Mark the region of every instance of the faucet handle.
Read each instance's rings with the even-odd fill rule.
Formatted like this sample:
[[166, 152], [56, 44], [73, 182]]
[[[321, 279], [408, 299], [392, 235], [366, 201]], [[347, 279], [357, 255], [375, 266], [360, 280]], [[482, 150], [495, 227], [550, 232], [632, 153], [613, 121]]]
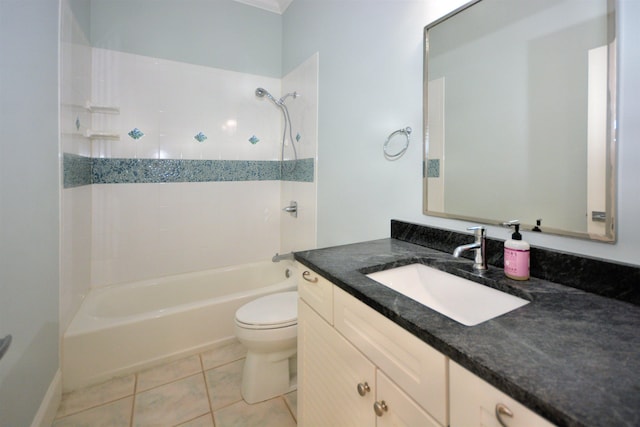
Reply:
[[486, 229], [483, 225], [480, 225], [476, 226], [468, 227], [467, 230], [472, 231], [474, 231], [474, 235], [476, 239], [476, 240], [484, 238], [486, 235]]

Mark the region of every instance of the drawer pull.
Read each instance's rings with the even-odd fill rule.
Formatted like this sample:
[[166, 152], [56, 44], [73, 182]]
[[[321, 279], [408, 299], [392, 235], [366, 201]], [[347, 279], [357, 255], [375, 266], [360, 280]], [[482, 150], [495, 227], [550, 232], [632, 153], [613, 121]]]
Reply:
[[508, 407], [501, 403], [497, 403], [499, 404], [496, 404], [495, 411], [496, 417], [502, 427], [508, 427], [502, 419], [503, 414], [504, 415], [513, 418], [513, 413]]
[[384, 415], [384, 413], [388, 411], [388, 406], [387, 406], [385, 401], [379, 401], [381, 402], [376, 401], [373, 406], [375, 414], [380, 417]]
[[316, 283], [318, 282], [318, 278], [317, 277], [313, 278], [309, 278], [309, 277], [311, 273], [308, 271], [304, 271], [302, 274], [303, 279], [311, 283]]
[[360, 396], [364, 396], [370, 391], [370, 387], [367, 382], [363, 382], [365, 383], [360, 383], [357, 385], [357, 389], [358, 393]]

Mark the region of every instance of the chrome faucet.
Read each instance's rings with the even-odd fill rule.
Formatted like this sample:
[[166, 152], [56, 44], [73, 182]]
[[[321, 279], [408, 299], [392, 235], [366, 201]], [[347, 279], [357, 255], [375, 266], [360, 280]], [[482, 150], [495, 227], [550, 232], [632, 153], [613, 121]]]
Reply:
[[465, 250], [475, 250], [475, 258], [473, 266], [474, 270], [482, 271], [487, 270], [486, 251], [486, 229], [482, 226], [467, 227], [467, 230], [474, 230], [475, 241], [472, 243], [456, 247], [453, 253], [453, 257], [459, 257]]

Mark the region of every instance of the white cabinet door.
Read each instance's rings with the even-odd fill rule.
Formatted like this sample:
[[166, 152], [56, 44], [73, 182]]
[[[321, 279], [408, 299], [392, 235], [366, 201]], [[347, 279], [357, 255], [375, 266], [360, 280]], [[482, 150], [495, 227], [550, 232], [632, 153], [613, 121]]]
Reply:
[[[375, 366], [338, 333], [303, 301], [299, 300], [298, 332], [298, 357], [298, 424], [303, 427], [344, 426], [374, 426], [376, 417], [373, 410], [375, 387]], [[360, 395], [358, 389], [360, 383], [364, 396]], [[366, 392], [365, 382], [369, 386]]]
[[454, 362], [450, 361], [449, 371], [450, 387], [450, 415], [451, 427], [501, 427], [496, 414], [496, 406], [501, 404], [502, 412], [507, 412], [511, 414], [504, 413], [500, 415], [505, 426], [512, 427], [554, 427], [552, 424], [519, 403]]
[[407, 331], [339, 288], [334, 288], [334, 320], [335, 328], [383, 371], [413, 399], [443, 426], [448, 426], [447, 397], [447, 358], [443, 355]]
[[377, 371], [377, 383], [376, 392], [378, 406], [384, 402], [384, 409], [378, 417], [376, 426], [379, 427], [441, 427], [439, 423], [435, 420], [423, 409], [407, 395], [381, 371]]

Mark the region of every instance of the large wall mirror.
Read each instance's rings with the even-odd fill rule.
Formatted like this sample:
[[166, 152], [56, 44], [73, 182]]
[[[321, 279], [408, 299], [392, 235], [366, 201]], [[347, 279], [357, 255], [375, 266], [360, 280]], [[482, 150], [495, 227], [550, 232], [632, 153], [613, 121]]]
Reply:
[[425, 138], [424, 190], [424, 214], [493, 224], [519, 218], [524, 229], [611, 242], [615, 241], [615, 176], [616, 162], [615, 147], [616, 63], [615, 10], [613, 0], [478, 0], [470, 3], [425, 28], [424, 134]]

